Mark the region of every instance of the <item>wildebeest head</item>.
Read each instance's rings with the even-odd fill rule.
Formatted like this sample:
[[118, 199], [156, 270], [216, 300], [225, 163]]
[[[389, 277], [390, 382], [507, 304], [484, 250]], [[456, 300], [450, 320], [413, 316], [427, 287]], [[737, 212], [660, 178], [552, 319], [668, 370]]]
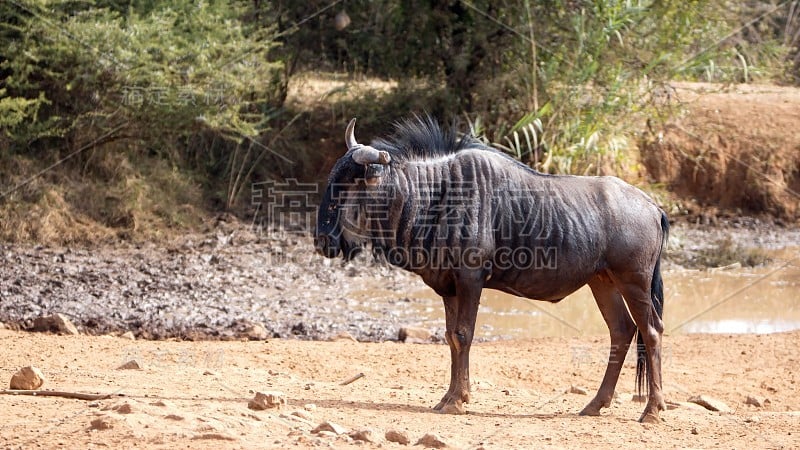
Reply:
[[355, 119], [352, 119], [346, 130], [345, 137], [348, 151], [336, 163], [331, 172], [318, 212], [315, 240], [317, 251], [328, 258], [336, 258], [341, 252], [347, 261], [359, 253], [368, 240], [366, 218], [364, 211], [372, 192], [376, 190], [390, 169], [391, 155], [386, 151], [381, 151], [371, 146], [359, 144], [354, 135]]

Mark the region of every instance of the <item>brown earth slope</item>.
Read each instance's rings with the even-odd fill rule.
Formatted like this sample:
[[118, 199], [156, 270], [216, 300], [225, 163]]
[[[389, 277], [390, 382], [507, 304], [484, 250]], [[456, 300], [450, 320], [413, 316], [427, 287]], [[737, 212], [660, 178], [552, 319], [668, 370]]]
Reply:
[[701, 83], [677, 83], [667, 97], [673, 105], [680, 105], [682, 112], [662, 127], [651, 124], [650, 131], [640, 144], [644, 164], [653, 180], [667, 184], [668, 188], [684, 199], [696, 201], [703, 209], [713, 212], [718, 208], [742, 211], [748, 213], [767, 213], [792, 222], [800, 217], [800, 132], [800, 90], [790, 87], [743, 85], [726, 87]]

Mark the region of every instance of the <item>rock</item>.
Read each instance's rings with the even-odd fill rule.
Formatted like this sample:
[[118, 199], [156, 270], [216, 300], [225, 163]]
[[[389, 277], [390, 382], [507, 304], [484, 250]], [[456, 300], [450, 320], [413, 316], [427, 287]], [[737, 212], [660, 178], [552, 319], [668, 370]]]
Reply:
[[347, 433], [347, 429], [342, 426], [330, 421], [324, 421], [311, 431], [311, 433], [318, 434], [322, 432], [331, 432], [335, 434], [335, 435], [339, 435]]
[[295, 421], [307, 425], [312, 426], [313, 424], [312, 420], [299, 416], [296, 411], [289, 414], [280, 414], [278, 418], [284, 419], [290, 421]]
[[342, 341], [348, 341], [357, 342], [357, 340], [348, 332], [344, 331], [336, 335], [331, 337], [330, 340], [335, 342]]
[[388, 430], [385, 434], [385, 439], [388, 441], [398, 443], [402, 445], [407, 445], [411, 442], [406, 432], [395, 430]]
[[141, 367], [139, 363], [134, 359], [133, 359], [124, 363], [118, 367], [117, 366], [117, 370], [134, 370], [141, 369]]
[[691, 432], [691, 434], [696, 435], [700, 434], [699, 433], [699, 432], [696, 427], [692, 427]]
[[398, 338], [399, 340], [405, 343], [426, 343], [431, 341], [432, 333], [428, 329], [419, 327], [404, 327], [399, 329]]
[[380, 441], [380, 437], [377, 431], [371, 428], [364, 428], [352, 432], [348, 435], [355, 441], [358, 441], [370, 443], [377, 443]]
[[267, 340], [270, 336], [266, 329], [262, 325], [258, 324], [251, 324], [246, 328], [245, 333], [249, 340], [256, 341], [260, 341]]
[[[704, 411], [709, 411], [704, 407], [692, 402], [676, 401], [678, 402], [670, 402], [673, 403], [677, 407], [685, 409], [697, 410]], [[669, 401], [668, 403], [668, 409], [669, 407]]]
[[114, 421], [108, 416], [104, 416], [106, 415], [93, 419], [90, 423], [90, 430], [103, 430], [112, 429], [114, 426]]
[[291, 415], [310, 421], [311, 420], [313, 420], [313, 417], [308, 411], [304, 410], [296, 410], [291, 413]]
[[727, 413], [732, 411], [724, 402], [709, 396], [705, 395], [698, 395], [688, 399], [689, 402], [697, 404], [709, 410], [714, 411], [722, 412]]
[[755, 415], [753, 415], [745, 419], [745, 422], [748, 423], [758, 423], [760, 420], [759, 416]]
[[127, 331], [120, 336], [120, 338], [131, 340], [135, 340], [136, 339], [134, 334], [130, 331]]
[[33, 331], [46, 332], [53, 332], [74, 335], [78, 335], [79, 333], [76, 327], [67, 317], [60, 313], [49, 316], [41, 316], [34, 319], [33, 327]]
[[314, 404], [312, 403], [308, 403], [303, 405], [303, 409], [307, 411], [315, 411], [317, 408], [318, 407]]
[[588, 393], [587, 389], [579, 386], [573, 385], [569, 388], [569, 393], [583, 395], [587, 395]]
[[279, 409], [286, 404], [286, 399], [283, 393], [275, 391], [273, 392], [256, 392], [254, 398], [248, 403], [248, 407], [255, 410], [275, 409]]
[[12, 377], [10, 381], [10, 389], [25, 390], [35, 390], [40, 388], [44, 382], [44, 377], [40, 369], [33, 366], [27, 366], [18, 370]]
[[184, 419], [185, 418], [181, 416], [176, 414], [166, 414], [168, 415], [164, 416], [166, 420], [167, 419], [177, 421], [183, 421]]
[[131, 404], [127, 402], [123, 402], [123, 403], [116, 404], [111, 407], [111, 410], [115, 411], [120, 414], [129, 414], [133, 412], [133, 408]]
[[757, 407], [762, 407], [772, 402], [767, 398], [752, 396], [748, 395], [745, 401], [745, 404], [750, 405]]
[[440, 437], [432, 433], [428, 433], [418, 440], [415, 445], [421, 445], [427, 448], [447, 448], [448, 446]]
[[316, 433], [318, 436], [326, 438], [334, 438], [338, 435], [337, 434], [331, 431], [323, 430]]

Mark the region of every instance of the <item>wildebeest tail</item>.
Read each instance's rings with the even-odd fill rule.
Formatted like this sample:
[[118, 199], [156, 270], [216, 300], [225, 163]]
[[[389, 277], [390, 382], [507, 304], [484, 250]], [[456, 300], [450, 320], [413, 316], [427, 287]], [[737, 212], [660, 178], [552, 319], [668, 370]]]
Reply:
[[[651, 283], [651, 299], [655, 310], [659, 318], [663, 318], [664, 295], [663, 290], [663, 281], [660, 268], [661, 258], [661, 254], [668, 238], [669, 230], [669, 223], [665, 212], [661, 211], [661, 221], [662, 241], [658, 259], [655, 264], [654, 271]], [[644, 343], [641, 331], [637, 331], [637, 354], [636, 377], [636, 382], [638, 394], [642, 396], [642, 386], [646, 384], [645, 379], [646, 374], [651, 370]]]

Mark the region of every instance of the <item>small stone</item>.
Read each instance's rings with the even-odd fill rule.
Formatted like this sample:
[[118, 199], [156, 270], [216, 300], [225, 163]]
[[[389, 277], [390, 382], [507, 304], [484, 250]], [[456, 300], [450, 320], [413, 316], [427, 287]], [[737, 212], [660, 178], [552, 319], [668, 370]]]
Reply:
[[357, 342], [357, 340], [348, 332], [344, 331], [336, 335], [331, 337], [330, 340], [335, 342], [342, 341], [346, 341]]
[[674, 410], [680, 408], [680, 404], [679, 404], [676, 402], [669, 401], [665, 401], [666, 406], [667, 410]]
[[322, 432], [331, 432], [335, 434], [335, 435], [339, 435], [347, 433], [347, 429], [342, 426], [330, 421], [324, 421], [311, 431], [311, 433], [318, 434]]
[[117, 404], [111, 407], [111, 409], [121, 414], [129, 414], [133, 412], [133, 408], [131, 404], [127, 402], [122, 402], [124, 403]]
[[696, 435], [700, 434], [699, 433], [699, 432], [696, 427], [692, 427], [691, 432], [691, 434]]
[[427, 448], [447, 448], [448, 446], [440, 437], [432, 433], [428, 433], [418, 440], [415, 445], [421, 445]]
[[364, 428], [352, 432], [348, 435], [355, 441], [358, 441], [370, 443], [377, 443], [380, 439], [377, 431], [371, 428]]
[[313, 420], [313, 417], [308, 411], [304, 410], [296, 410], [291, 413], [291, 415], [307, 420]]
[[402, 445], [407, 445], [411, 442], [406, 432], [395, 430], [388, 430], [385, 434], [385, 439], [388, 441], [398, 443]]
[[10, 389], [25, 390], [35, 390], [40, 388], [44, 382], [44, 377], [40, 369], [33, 366], [27, 366], [18, 370], [12, 377], [10, 381]]
[[112, 419], [108, 416], [102, 416], [92, 420], [90, 423], [90, 429], [95, 430], [103, 430], [112, 429], [114, 424]]
[[732, 410], [723, 402], [719, 400], [709, 396], [705, 395], [698, 395], [688, 399], [689, 402], [698, 404], [709, 410], [714, 411], [728, 413]]
[[256, 341], [260, 341], [267, 340], [270, 336], [266, 329], [262, 325], [258, 324], [251, 324], [246, 328], [245, 333], [249, 340]]
[[135, 340], [136, 339], [134, 334], [130, 331], [127, 331], [120, 336], [120, 338], [131, 340]]
[[400, 328], [398, 336], [399, 340], [405, 343], [426, 343], [431, 341], [432, 334], [429, 330], [425, 328], [415, 327], [404, 327]]
[[124, 363], [118, 367], [117, 366], [117, 370], [136, 370], [141, 369], [140, 365], [136, 360], [132, 359]]
[[758, 423], [760, 420], [759, 416], [755, 415], [753, 415], [745, 419], [745, 422], [750, 423]]
[[275, 409], [279, 409], [286, 404], [286, 399], [283, 393], [275, 391], [273, 392], [256, 392], [254, 397], [248, 404], [248, 408], [256, 410]]
[[587, 395], [588, 393], [587, 389], [579, 386], [573, 385], [569, 388], [569, 393], [574, 394], [583, 395]]
[[184, 417], [174, 414], [169, 414], [163, 417], [166, 419], [177, 421], [180, 421], [184, 420]]
[[303, 405], [303, 409], [307, 411], [315, 411], [317, 408], [318, 407], [314, 404], [312, 403], [308, 403]]
[[667, 409], [679, 409], [677, 408], [686, 409], [696, 410], [703, 411], [709, 411], [705, 408], [695, 403], [690, 402], [678, 401], [672, 402], [667, 402]]
[[323, 430], [316, 433], [318, 436], [326, 438], [333, 438], [337, 436], [337, 434], [331, 431]]
[[762, 407], [772, 402], [767, 398], [752, 396], [747, 396], [746, 401], [745, 399], [745, 404], [750, 405], [757, 407]]
[[46, 332], [53, 332], [74, 335], [80, 334], [74, 324], [64, 315], [60, 313], [53, 314], [55, 315], [38, 317], [34, 320], [33, 327], [33, 331]]

